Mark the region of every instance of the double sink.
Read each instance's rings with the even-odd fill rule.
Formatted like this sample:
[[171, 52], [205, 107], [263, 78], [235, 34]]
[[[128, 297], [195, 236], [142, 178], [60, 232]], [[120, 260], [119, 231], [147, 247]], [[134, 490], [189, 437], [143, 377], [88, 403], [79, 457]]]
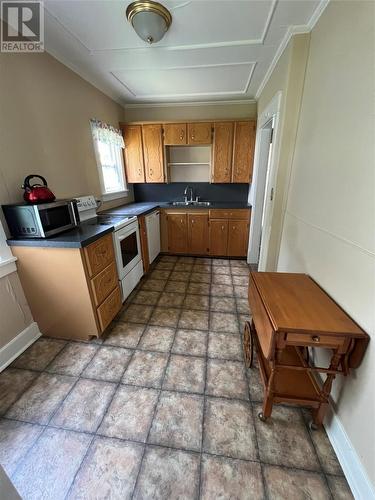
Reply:
[[210, 201], [172, 201], [174, 202], [170, 202], [169, 205], [174, 206], [181, 206], [188, 207], [186, 206], [199, 207], [208, 207], [212, 204], [211, 203]]

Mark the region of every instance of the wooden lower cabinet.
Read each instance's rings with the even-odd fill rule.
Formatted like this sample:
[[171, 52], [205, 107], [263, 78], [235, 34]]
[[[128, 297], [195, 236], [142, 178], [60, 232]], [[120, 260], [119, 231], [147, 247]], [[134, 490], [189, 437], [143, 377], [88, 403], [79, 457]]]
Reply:
[[168, 253], [188, 253], [188, 242], [187, 219], [187, 213], [168, 213], [167, 216], [168, 245]]
[[247, 255], [248, 246], [249, 228], [249, 224], [247, 220], [228, 220], [228, 247], [227, 254], [234, 257], [243, 257]]
[[228, 220], [210, 220], [209, 225], [209, 252], [211, 256], [227, 256], [228, 239]]
[[188, 221], [188, 253], [200, 255], [204, 255], [208, 254], [209, 250], [208, 220], [208, 213], [187, 213]]

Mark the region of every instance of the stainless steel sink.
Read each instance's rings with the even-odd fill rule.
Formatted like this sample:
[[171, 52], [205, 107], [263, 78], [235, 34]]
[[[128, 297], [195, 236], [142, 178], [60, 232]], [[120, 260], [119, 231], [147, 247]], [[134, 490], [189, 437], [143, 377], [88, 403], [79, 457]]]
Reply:
[[195, 201], [191, 202], [179, 201], [170, 202], [172, 206], [180, 206], [203, 207], [207, 207], [211, 205], [211, 202], [209, 201]]

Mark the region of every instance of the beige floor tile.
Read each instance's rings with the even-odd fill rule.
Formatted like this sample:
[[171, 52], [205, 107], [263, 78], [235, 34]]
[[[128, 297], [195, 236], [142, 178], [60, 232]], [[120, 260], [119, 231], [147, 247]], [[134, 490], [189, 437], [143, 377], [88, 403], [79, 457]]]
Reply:
[[241, 276], [235, 275], [234, 275], [232, 279], [233, 279], [233, 285], [238, 286], [244, 286], [248, 287], [249, 281], [249, 276], [245, 275], [244, 276], [240, 275]]
[[137, 485], [134, 494], [134, 499], [139, 500], [151, 499], [156, 500], [192, 500], [198, 498], [199, 474], [199, 454], [156, 447], [147, 447]]
[[11, 364], [11, 367], [35, 370], [43, 371], [61, 350], [65, 346], [66, 342], [61, 340], [45, 338], [41, 338], [33, 344]]
[[79, 376], [95, 354], [99, 346], [95, 345], [73, 342], [66, 345], [64, 349], [63, 349], [46, 369], [47, 372], [75, 376]]
[[86, 368], [82, 374], [82, 377], [112, 382], [116, 382], [120, 381], [126, 367], [129, 362], [133, 352], [127, 349], [107, 346], [102, 346], [98, 351]]
[[248, 296], [248, 287], [246, 286], [241, 286], [235, 285], [234, 288], [234, 295], [237, 297], [246, 299]]
[[332, 494], [333, 500], [354, 500], [353, 495], [345, 478], [346, 477], [327, 475], [328, 484]]
[[43, 430], [43, 427], [36, 425], [8, 420], [0, 420], [0, 463], [5, 470], [8, 476], [11, 476], [15, 470], [18, 462], [23, 458], [39, 436]]
[[166, 280], [168, 279], [171, 273], [171, 271], [169, 270], [155, 270], [150, 273], [150, 277], [151, 279]]
[[248, 370], [248, 375], [249, 387], [250, 397], [251, 401], [256, 402], [263, 402], [264, 396], [265, 391], [260, 377], [259, 369], [255, 366]]
[[149, 439], [150, 443], [186, 449], [195, 451], [199, 451], [201, 446], [203, 407], [203, 397], [195, 395], [162, 391], [151, 428]]
[[16, 488], [23, 499], [32, 500], [63, 500], [66, 495], [92, 439], [90, 435], [56, 429], [46, 428], [42, 435], [36, 444], [28, 454], [18, 469], [12, 480]]
[[33, 423], [47, 424], [51, 417], [68, 393], [76, 381], [76, 378], [63, 375], [41, 373], [31, 386], [10, 408], [6, 414], [7, 417]]
[[222, 455], [234, 458], [253, 460], [258, 460], [255, 431], [250, 404], [242, 401], [226, 400], [215, 398], [206, 398], [205, 424], [204, 441], [204, 451], [218, 455]]
[[234, 298], [230, 297], [223, 297], [211, 296], [210, 309], [214, 311], [236, 313], [236, 303]]
[[188, 294], [185, 298], [183, 305], [184, 309], [203, 310], [208, 310], [209, 308], [209, 296], [201, 295], [192, 295]]
[[[218, 274], [214, 273], [212, 277], [212, 283], [215, 285], [227, 285], [231, 286], [232, 284], [232, 279], [230, 275], [231, 274]], [[230, 291], [232, 292], [228, 295], [232, 295], [234, 291]]]
[[160, 388], [162, 380], [169, 357], [167, 353], [142, 351], [136, 351], [133, 356], [126, 370], [122, 379], [122, 383], [126, 384], [143, 386], [147, 387]]
[[237, 276], [247, 276], [249, 275], [250, 271], [247, 267], [231, 267], [231, 269], [232, 277]]
[[137, 346], [140, 339], [145, 329], [145, 324], [140, 324], [121, 322], [117, 322], [114, 326], [107, 337], [104, 342], [105, 345], [109, 345], [121, 347], [125, 347], [133, 348]]
[[264, 466], [264, 475], [269, 498], [272, 499], [303, 499], [307, 500], [311, 499], [318, 500], [328, 500], [331, 498], [330, 493], [322, 476], [317, 473], [293, 469], [284, 468], [273, 466]]
[[219, 284], [213, 283], [211, 287], [211, 295], [214, 296], [230, 297], [233, 296], [233, 287], [232, 285], [224, 284]]
[[205, 379], [205, 359], [191, 356], [171, 355], [163, 384], [163, 389], [170, 390], [184, 391], [200, 393], [204, 393]]
[[125, 442], [114, 439], [100, 437], [96, 437], [76, 477], [72, 488], [67, 498], [71, 500], [84, 499], [88, 500], [97, 499], [130, 499], [134, 488], [143, 453], [143, 446], [135, 443]]
[[52, 419], [51, 424], [55, 426], [77, 431], [88, 432], [95, 432], [101, 421], [115, 391], [116, 385], [112, 383], [91, 380], [81, 379], [77, 383]]
[[[256, 418], [255, 422], [258, 439], [260, 457], [262, 461], [270, 464], [301, 468], [308, 470], [319, 471], [320, 467], [313, 445], [301, 415], [300, 409], [278, 405], [274, 405], [271, 417], [265, 423]], [[257, 405], [254, 409], [256, 415], [262, 410], [261, 405]]]
[[174, 267], [175, 263], [173, 262], [168, 262], [160, 261], [156, 263], [155, 268], [155, 269], [162, 270], [172, 270]]
[[188, 286], [188, 282], [182, 281], [175, 281], [172, 280], [168, 281], [166, 286], [165, 289], [166, 292], [176, 293], [185, 294], [186, 291]]
[[188, 282], [190, 278], [190, 272], [174, 270], [170, 276], [170, 280], [172, 281], [183, 282]]
[[244, 268], [249, 269], [249, 267], [246, 261], [247, 260], [242, 260], [232, 259], [231, 261], [230, 259], [230, 264], [231, 268], [236, 267], [240, 267]]
[[238, 319], [236, 314], [216, 312], [211, 312], [210, 321], [210, 329], [214, 331], [225, 333], [238, 333], [239, 331]]
[[226, 361], [215, 359], [209, 359], [207, 366], [207, 379], [206, 392], [208, 395], [244, 399], [249, 399], [244, 365], [242, 362], [232, 361]]
[[194, 264], [195, 266], [200, 265], [207, 265], [211, 267], [212, 263], [212, 259], [209, 257], [196, 257], [195, 260]]
[[142, 290], [155, 291], [161, 291], [165, 288], [166, 280], [154, 279], [145, 279], [143, 283], [141, 284], [141, 288]]
[[227, 259], [222, 259], [218, 258], [220, 259], [212, 259], [212, 264], [213, 266], [222, 267], [229, 267], [230, 261]]
[[212, 274], [213, 276], [218, 275], [230, 275], [230, 267], [228, 266], [213, 266], [212, 269]]
[[259, 463], [228, 458], [203, 455], [202, 466], [201, 489], [201, 498], [204, 500], [220, 499], [253, 500], [260, 500], [264, 499], [264, 493], [261, 468]]
[[158, 391], [153, 389], [127, 386], [120, 386], [117, 390], [112, 402], [97, 433], [105, 436], [140, 441], [144, 442], [148, 434], [158, 396]]
[[136, 304], [149, 305], [156, 305], [158, 301], [160, 296], [160, 292], [156, 291], [141, 290], [136, 293], [136, 294], [134, 298], [132, 299], [132, 303]]
[[244, 298], [236, 297], [236, 299], [237, 309], [238, 313], [248, 315], [250, 312], [248, 300], [246, 297], [246, 299]]
[[194, 264], [196, 260], [196, 258], [191, 256], [180, 256], [178, 259], [178, 261], [179, 263]]
[[187, 289], [187, 293], [191, 294], [208, 295], [210, 294], [210, 285], [206, 283], [196, 283], [190, 282]]
[[180, 329], [177, 330], [172, 350], [173, 353], [182, 354], [186, 354], [196, 356], [206, 356], [207, 346], [207, 332], [200, 330], [188, 330]]
[[27, 370], [23, 370], [8, 368], [1, 373], [0, 374], [0, 415], [3, 415], [15, 401], [19, 399], [22, 394], [40, 374]]
[[163, 262], [170, 262], [174, 263], [177, 262], [178, 258], [177, 256], [169, 255], [163, 255], [160, 257], [160, 261]]
[[207, 273], [197, 272], [193, 272], [190, 277], [190, 281], [192, 282], [199, 283], [204, 283], [208, 284], [211, 283], [211, 275]]
[[158, 306], [167, 307], [177, 308], [181, 306], [184, 300], [184, 295], [180, 294], [173, 293], [167, 292], [163, 292], [158, 303]]
[[149, 322], [150, 325], [153, 325], [176, 328], [180, 314], [180, 310], [172, 308], [156, 307], [154, 310]]
[[211, 272], [211, 264], [200, 263], [196, 263], [193, 267], [192, 272], [195, 273], [203, 273], [210, 274]]
[[168, 352], [172, 345], [174, 338], [175, 330], [172, 328], [157, 326], [148, 326], [139, 344], [139, 348], [146, 350], [155, 351]]
[[209, 313], [204, 311], [188, 310], [183, 310], [178, 324], [179, 328], [186, 329], [190, 329], [207, 330], [208, 328]]
[[223, 333], [215, 332], [211, 332], [209, 335], [208, 352], [208, 356], [211, 358], [227, 359], [230, 360], [243, 361], [241, 342], [239, 337], [235, 335]]
[[121, 317], [121, 321], [137, 323], [141, 324], [145, 324], [148, 322], [153, 311], [153, 306], [135, 304], [131, 304], [124, 312]]
[[174, 270], [180, 272], [188, 272], [190, 273], [192, 271], [193, 265], [192, 263], [184, 262], [179, 261], [179, 262], [176, 263]]

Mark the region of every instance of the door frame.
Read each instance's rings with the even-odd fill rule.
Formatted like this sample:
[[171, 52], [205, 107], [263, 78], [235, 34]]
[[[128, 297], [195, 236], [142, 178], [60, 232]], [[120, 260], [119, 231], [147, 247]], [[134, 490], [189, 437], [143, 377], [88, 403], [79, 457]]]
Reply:
[[[277, 170], [279, 162], [280, 146], [280, 112], [282, 96], [282, 92], [278, 91], [271, 100], [258, 119], [257, 128], [254, 158], [254, 174], [249, 196], [249, 202], [252, 206], [252, 210], [249, 235], [248, 255], [247, 260], [249, 264], [258, 264], [258, 269], [262, 271], [266, 270], [269, 241], [261, 241], [262, 237], [262, 220], [264, 199], [268, 200], [264, 207], [265, 215], [264, 219], [271, 224], [274, 204], [270, 200], [271, 189], [273, 189], [273, 201], [275, 198], [275, 189]], [[267, 162], [264, 161], [264, 140], [269, 141], [269, 134], [265, 133], [271, 121], [273, 130], [271, 156], [269, 162], [269, 181], [267, 187], [267, 192], [265, 192], [265, 182], [267, 171]]]

